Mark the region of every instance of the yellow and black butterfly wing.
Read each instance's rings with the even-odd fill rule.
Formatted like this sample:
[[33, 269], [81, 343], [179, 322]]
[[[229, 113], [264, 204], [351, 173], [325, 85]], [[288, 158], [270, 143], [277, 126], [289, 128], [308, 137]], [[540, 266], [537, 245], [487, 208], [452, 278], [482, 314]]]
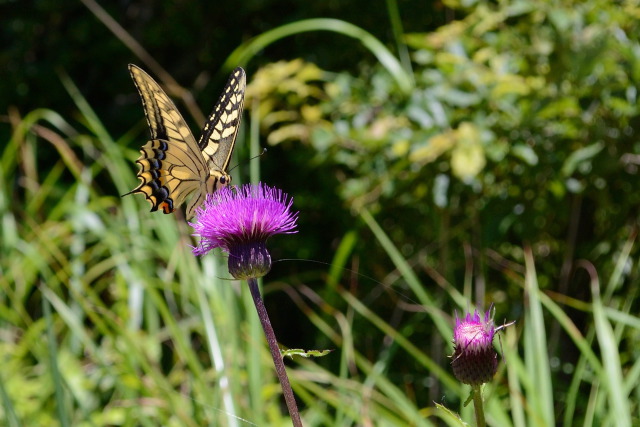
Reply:
[[218, 101], [203, 128], [202, 134], [198, 142], [198, 146], [208, 167], [211, 177], [215, 180], [210, 191], [215, 191], [219, 186], [228, 184], [230, 178], [226, 172], [231, 158], [242, 116], [246, 83], [246, 75], [242, 67], [237, 67], [231, 74]]
[[126, 194], [143, 193], [152, 206], [151, 212], [161, 208], [166, 215], [182, 204], [188, 195], [197, 191], [197, 196], [192, 199], [187, 209], [187, 218], [191, 218], [197, 206], [204, 201], [207, 191], [206, 183], [209, 176], [209, 169], [203, 155], [186, 123], [173, 102], [162, 89], [150, 76], [137, 66], [130, 64], [129, 70], [141, 98], [152, 137], [141, 149], [141, 155], [136, 162], [140, 165], [140, 169], [137, 175], [141, 182], [138, 187]]

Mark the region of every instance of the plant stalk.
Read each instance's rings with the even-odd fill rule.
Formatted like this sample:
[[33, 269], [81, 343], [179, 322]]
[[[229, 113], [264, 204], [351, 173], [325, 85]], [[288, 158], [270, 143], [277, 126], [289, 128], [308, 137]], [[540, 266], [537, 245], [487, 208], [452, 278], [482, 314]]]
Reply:
[[294, 395], [290, 385], [278, 344], [259, 290], [257, 279], [253, 278], [248, 278], [248, 283], [258, 315], [264, 331], [270, 350], [278, 378], [280, 382], [283, 392], [288, 410], [292, 420], [294, 427], [302, 427], [302, 424]]
[[473, 399], [475, 412], [476, 424], [477, 427], [486, 427], [486, 423], [484, 413], [482, 397], [481, 389], [481, 385], [476, 386], [472, 386]]

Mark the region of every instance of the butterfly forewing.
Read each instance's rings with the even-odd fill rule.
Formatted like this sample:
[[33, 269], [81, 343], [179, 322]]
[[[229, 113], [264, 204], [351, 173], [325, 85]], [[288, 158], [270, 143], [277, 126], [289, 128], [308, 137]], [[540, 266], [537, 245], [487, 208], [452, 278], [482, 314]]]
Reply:
[[211, 172], [225, 171], [228, 167], [242, 116], [246, 83], [246, 76], [243, 68], [237, 67], [231, 74], [218, 101], [203, 128], [202, 134], [198, 142], [199, 147]]
[[[195, 139], [173, 102], [153, 79], [137, 66], [130, 64], [129, 70], [142, 100], [152, 139], [141, 148], [141, 155], [136, 162], [141, 166], [137, 176], [142, 182], [130, 193], [143, 193], [152, 206], [151, 212], [162, 208], [164, 213], [171, 213], [177, 207], [181, 205], [190, 194], [196, 192], [187, 208], [187, 218], [192, 218], [196, 209], [204, 200], [208, 191], [214, 191], [218, 186], [218, 179], [225, 173], [234, 144], [242, 110], [245, 82], [244, 71], [240, 68], [234, 70], [219, 101], [204, 127], [200, 142], [196, 143]], [[228, 132], [229, 127], [235, 129], [232, 133]], [[220, 139], [216, 139], [216, 135], [220, 135]]]
[[180, 143], [186, 144], [191, 151], [199, 152], [193, 135], [174, 103], [154, 79], [141, 69], [133, 64], [129, 64], [129, 70], [142, 100], [145, 113], [149, 126], [152, 139], [174, 140]]

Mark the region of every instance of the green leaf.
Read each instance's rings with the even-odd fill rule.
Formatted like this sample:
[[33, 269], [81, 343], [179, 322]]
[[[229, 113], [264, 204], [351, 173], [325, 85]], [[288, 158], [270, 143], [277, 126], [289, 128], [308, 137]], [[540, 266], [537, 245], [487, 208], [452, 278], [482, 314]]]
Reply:
[[566, 159], [561, 169], [561, 173], [565, 176], [571, 176], [580, 165], [584, 162], [590, 161], [592, 159], [604, 149], [604, 143], [598, 142], [579, 149], [571, 153]]
[[515, 157], [519, 158], [527, 163], [528, 165], [533, 166], [537, 165], [539, 161], [538, 157], [534, 150], [530, 146], [523, 144], [517, 144], [512, 147], [511, 151]]
[[464, 422], [460, 417], [461, 416], [450, 409], [441, 404], [437, 403], [435, 405], [437, 409], [436, 415], [444, 421], [450, 426], [454, 427], [459, 426], [466, 427], [470, 425]]
[[284, 357], [289, 357], [293, 359], [294, 356], [298, 356], [306, 358], [315, 357], [323, 357], [335, 350], [315, 350], [293, 349], [288, 349], [286, 350], [281, 350], [281, 355]]

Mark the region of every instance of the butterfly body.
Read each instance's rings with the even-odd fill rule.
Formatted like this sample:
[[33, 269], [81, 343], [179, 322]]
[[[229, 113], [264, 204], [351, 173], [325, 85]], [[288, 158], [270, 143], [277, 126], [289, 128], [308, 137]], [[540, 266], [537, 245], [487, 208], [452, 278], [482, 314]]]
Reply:
[[173, 102], [156, 82], [150, 76], [137, 66], [130, 64], [129, 69], [142, 101], [152, 138], [140, 148], [141, 155], [136, 161], [140, 168], [137, 176], [141, 181], [137, 188], [126, 194], [143, 193], [152, 206], [151, 212], [161, 209], [165, 214], [171, 213], [186, 200], [190, 194], [195, 193], [187, 207], [186, 216], [191, 219], [196, 209], [205, 199], [207, 194], [229, 184], [232, 179], [227, 172], [242, 115], [246, 77], [243, 69], [239, 67], [233, 71], [218, 101], [203, 128], [200, 138], [196, 140]]

